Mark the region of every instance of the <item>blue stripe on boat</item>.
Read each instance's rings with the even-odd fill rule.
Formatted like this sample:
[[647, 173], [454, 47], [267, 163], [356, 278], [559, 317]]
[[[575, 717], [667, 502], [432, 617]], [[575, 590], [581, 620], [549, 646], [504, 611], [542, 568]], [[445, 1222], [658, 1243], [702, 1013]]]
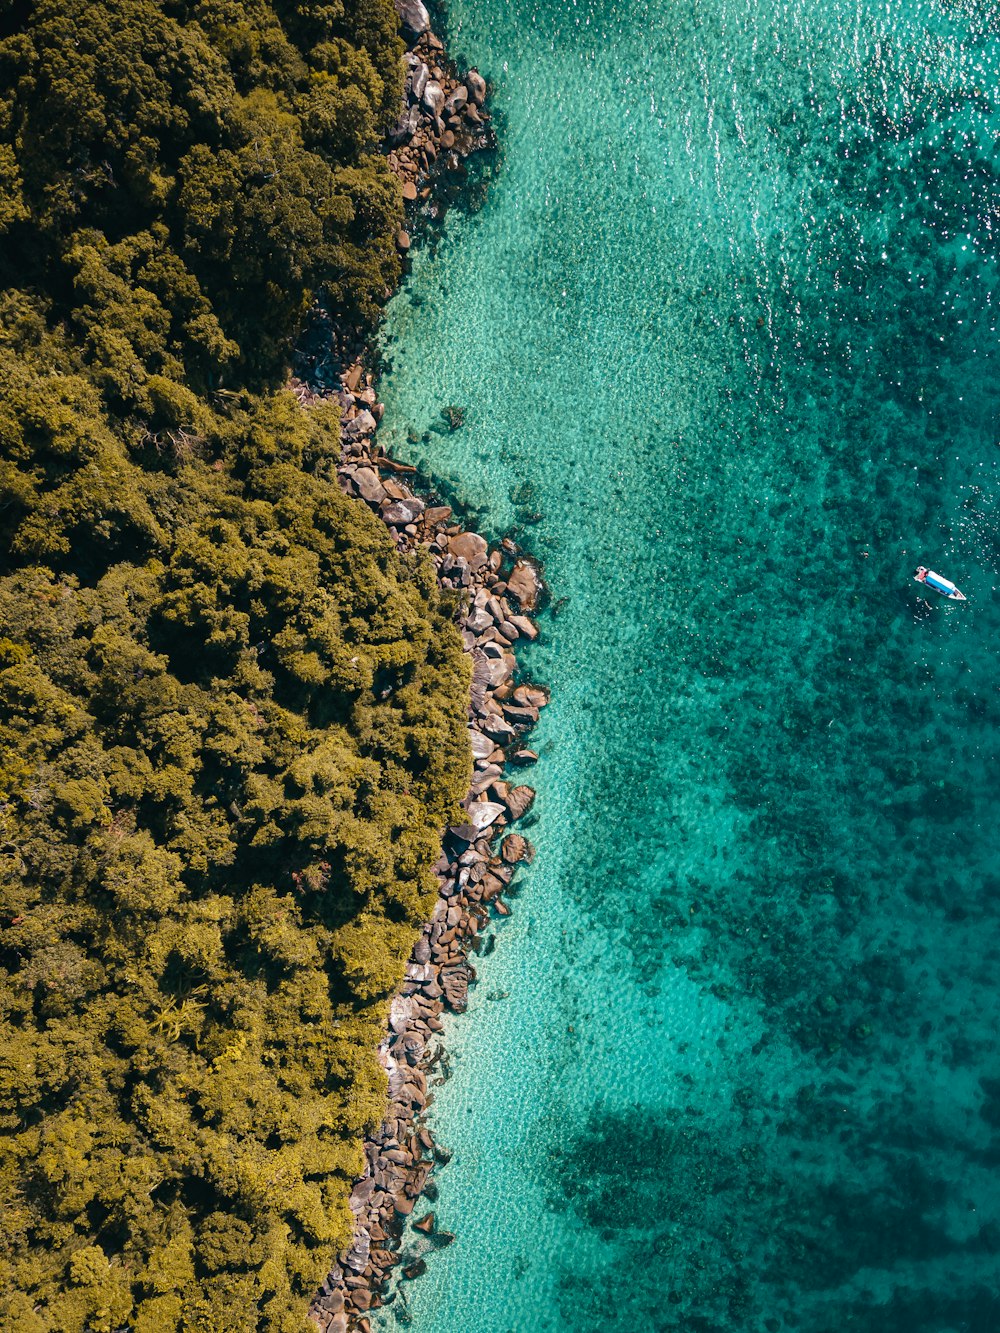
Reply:
[[925, 581], [938, 590], [949, 594], [956, 591], [956, 586], [929, 572]]

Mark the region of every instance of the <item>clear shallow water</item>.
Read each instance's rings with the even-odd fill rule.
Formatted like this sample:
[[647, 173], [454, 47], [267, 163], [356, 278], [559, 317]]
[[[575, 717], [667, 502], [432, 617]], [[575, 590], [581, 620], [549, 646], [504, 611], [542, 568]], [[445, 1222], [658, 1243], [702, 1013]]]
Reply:
[[[536, 859], [463, 1017], [449, 1025], [453, 1077], [435, 1091], [434, 1129], [456, 1156], [439, 1175], [438, 1223], [459, 1235], [376, 1321], [432, 1333], [533, 1333], [544, 1330], [993, 1333], [1000, 1325], [1000, 851], [996, 840], [998, 580], [996, 321], [998, 6], [992, 3], [622, 2], [452, 0], [451, 43], [493, 79], [504, 155], [480, 212], [451, 215], [439, 243], [420, 252], [386, 326], [385, 437], [452, 487], [495, 536], [519, 525], [561, 603], [524, 661], [555, 693], [537, 733]], [[970, 604], [924, 603], [909, 575], [920, 560], [957, 580]], [[465, 426], [449, 434], [439, 415], [448, 403], [465, 407]]]

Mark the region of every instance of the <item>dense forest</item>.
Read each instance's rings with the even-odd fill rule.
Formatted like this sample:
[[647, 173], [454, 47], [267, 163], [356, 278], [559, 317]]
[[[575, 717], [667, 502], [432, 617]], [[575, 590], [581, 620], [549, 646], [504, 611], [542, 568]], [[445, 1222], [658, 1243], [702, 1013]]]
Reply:
[[302, 1330], [310, 1294], [349, 1232], [348, 1183], [360, 1168], [360, 1135], [384, 1113], [384, 1082], [375, 1054], [390, 993], [433, 897], [440, 831], [467, 786], [466, 669], [447, 607], [423, 556], [399, 557], [380, 521], [336, 486], [337, 408], [302, 409], [285, 385], [291, 343], [316, 292], [353, 327], [372, 322], [396, 277], [401, 194], [377, 147], [400, 98], [402, 50], [392, 0], [38, 0], [0, 0], [0, 1303], [0, 1328], [32, 1333]]

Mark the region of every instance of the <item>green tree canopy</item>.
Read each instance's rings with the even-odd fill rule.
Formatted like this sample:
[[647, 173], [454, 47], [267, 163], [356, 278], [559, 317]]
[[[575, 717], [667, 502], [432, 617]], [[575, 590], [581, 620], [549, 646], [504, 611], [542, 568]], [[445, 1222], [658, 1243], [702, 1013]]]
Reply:
[[391, 0], [312, 5], [242, 0], [47, 0], [0, 7], [0, 1104], [0, 1326], [24, 1333], [238, 1333], [302, 1329], [310, 1293], [349, 1231], [348, 1186], [361, 1164], [360, 1139], [383, 1115], [386, 1085], [374, 1053], [417, 926], [432, 907], [439, 835], [468, 784], [466, 661], [428, 561], [398, 555], [382, 524], [336, 485], [339, 421], [333, 405], [305, 412], [282, 386], [290, 340], [314, 290], [323, 285], [349, 321], [371, 319], [397, 272], [398, 185], [374, 150], [400, 91], [400, 48]]

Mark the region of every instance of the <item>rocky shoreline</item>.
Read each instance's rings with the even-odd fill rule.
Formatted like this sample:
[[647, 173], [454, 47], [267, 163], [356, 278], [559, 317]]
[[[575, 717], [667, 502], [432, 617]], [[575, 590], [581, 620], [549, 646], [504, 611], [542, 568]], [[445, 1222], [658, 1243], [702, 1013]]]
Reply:
[[[442, 587], [461, 592], [459, 622], [464, 648], [473, 657], [468, 727], [474, 766], [463, 822], [446, 830], [436, 871], [441, 886], [433, 915], [414, 946], [401, 989], [391, 1002], [387, 1035], [378, 1052], [388, 1075], [389, 1107], [379, 1131], [364, 1144], [368, 1167], [350, 1194], [356, 1229], [350, 1247], [341, 1253], [311, 1305], [309, 1315], [323, 1333], [371, 1333], [367, 1311], [406, 1297], [403, 1283], [389, 1294], [389, 1278], [400, 1264], [405, 1281], [420, 1276], [427, 1264], [415, 1245], [407, 1263], [401, 1250], [404, 1227], [420, 1200], [435, 1200], [434, 1167], [448, 1161], [449, 1153], [434, 1141], [424, 1118], [434, 1096], [427, 1086], [447, 1078], [447, 1056], [440, 1040], [443, 1012], [463, 1013], [476, 972], [471, 955], [490, 952], [494, 937], [484, 932], [492, 915], [509, 916], [506, 898], [519, 864], [533, 858], [531, 843], [509, 826], [528, 811], [536, 794], [530, 786], [505, 781], [507, 765], [532, 765], [538, 756], [521, 742], [549, 699], [544, 687], [515, 683], [515, 644], [538, 637], [533, 617], [543, 588], [540, 570], [510, 539], [491, 550], [484, 538], [455, 521], [451, 508], [417, 497], [402, 478], [415, 470], [387, 458], [374, 438], [382, 414], [371, 374], [362, 367], [363, 348], [334, 340], [337, 361], [316, 357], [307, 380], [296, 385], [301, 398], [333, 393], [342, 408], [342, 455], [337, 471], [340, 485], [381, 515], [401, 553], [422, 548], [430, 554]], [[420, 0], [396, 0], [408, 48], [409, 71], [400, 119], [389, 137], [389, 165], [403, 180], [403, 193], [410, 206], [433, 198], [435, 169], [460, 170], [463, 157], [491, 142], [485, 82], [474, 69], [460, 78], [447, 59]], [[454, 1236], [439, 1229], [430, 1210], [411, 1224], [426, 1252], [449, 1244]], [[401, 251], [409, 250], [410, 236], [404, 229], [397, 238]], [[343, 369], [348, 349], [355, 359]]]

